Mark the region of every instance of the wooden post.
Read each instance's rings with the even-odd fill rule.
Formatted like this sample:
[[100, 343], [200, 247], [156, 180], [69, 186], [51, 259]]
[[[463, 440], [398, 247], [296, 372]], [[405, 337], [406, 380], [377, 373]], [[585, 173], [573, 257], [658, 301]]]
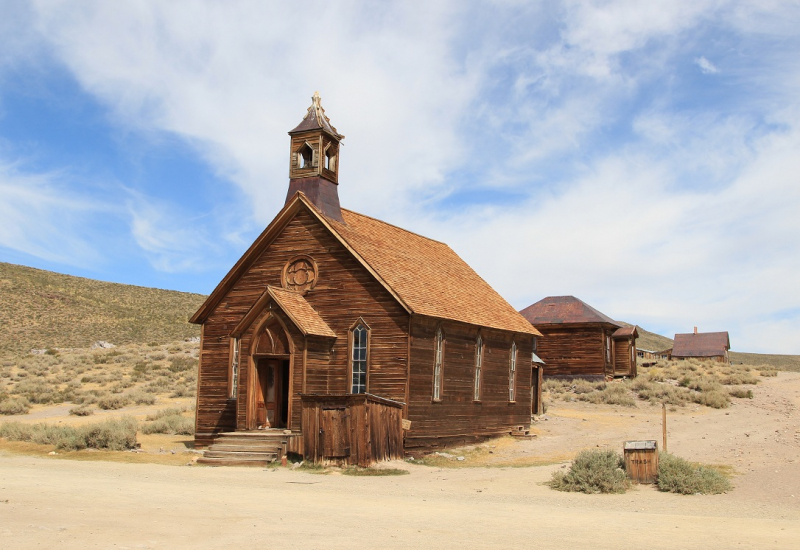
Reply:
[[666, 454], [667, 450], [667, 438], [666, 415], [666, 404], [662, 402], [662, 420], [663, 442], [663, 450]]

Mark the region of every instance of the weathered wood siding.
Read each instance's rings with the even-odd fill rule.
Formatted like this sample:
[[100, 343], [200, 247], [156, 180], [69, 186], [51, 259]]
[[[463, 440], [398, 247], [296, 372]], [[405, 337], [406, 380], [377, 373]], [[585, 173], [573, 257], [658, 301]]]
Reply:
[[[529, 429], [531, 410], [531, 369], [532, 336], [484, 329], [480, 331], [484, 346], [481, 399], [479, 403], [473, 400], [475, 361], [475, 350], [478, 328], [457, 323], [416, 316], [412, 320], [411, 361], [408, 406], [408, 417], [412, 426], [406, 433], [406, 448], [428, 448], [460, 443], [507, 433], [521, 426]], [[439, 401], [433, 401], [434, 344], [436, 331], [440, 325], [443, 331], [444, 339], [441, 396]], [[509, 402], [509, 360], [512, 341], [517, 343], [516, 396], [515, 402]]]
[[608, 332], [600, 326], [583, 326], [579, 327], [557, 326], [536, 326], [544, 336], [538, 342], [537, 355], [545, 362], [544, 377], [604, 377], [610, 370], [610, 364], [607, 360], [605, 350], [605, 339]]
[[302, 395], [303, 446], [305, 459], [314, 462], [332, 462], [357, 465], [364, 467], [378, 461], [398, 459], [404, 457], [402, 422], [403, 404], [368, 394], [335, 396], [325, 395]]
[[[239, 422], [235, 417], [235, 403], [227, 398], [230, 343], [229, 334], [269, 285], [281, 286], [282, 271], [286, 263], [301, 253], [312, 257], [317, 262], [319, 273], [317, 285], [304, 297], [338, 335], [333, 347], [311, 337], [307, 341], [287, 322], [295, 348], [292, 369], [292, 412], [291, 429], [300, 430], [300, 394], [303, 390], [303, 376], [305, 371], [305, 391], [312, 393], [318, 392], [343, 393], [348, 391], [348, 330], [361, 317], [370, 328], [369, 392], [393, 400], [404, 401], [408, 350], [407, 346], [408, 314], [370, 273], [316, 220], [306, 210], [301, 210], [244, 274], [234, 284], [204, 323], [198, 386], [196, 439], [201, 445], [211, 433], [232, 430], [243, 421], [244, 391], [253, 372], [246, 350], [242, 348], [239, 390]], [[307, 345], [307, 364], [303, 365], [303, 351]]]
[[614, 340], [614, 376], [621, 376], [636, 377], [635, 344], [635, 340], [628, 338], [618, 338]]

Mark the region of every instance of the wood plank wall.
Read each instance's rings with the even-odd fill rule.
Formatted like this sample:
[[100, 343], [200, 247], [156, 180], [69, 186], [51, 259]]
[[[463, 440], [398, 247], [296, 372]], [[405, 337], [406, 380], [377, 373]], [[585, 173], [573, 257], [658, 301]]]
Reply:
[[590, 326], [572, 327], [560, 326], [550, 327], [536, 325], [543, 335], [538, 344], [537, 354], [545, 363], [544, 377], [605, 377], [607, 366], [604, 343], [606, 332], [602, 326]]
[[[276, 239], [233, 286], [205, 322], [201, 350], [201, 362], [198, 386], [196, 441], [207, 441], [211, 433], [235, 429], [234, 403], [227, 398], [230, 341], [228, 335], [264, 291], [267, 285], [280, 286], [283, 266], [299, 254], [309, 255], [317, 262], [319, 273], [317, 286], [304, 297], [338, 335], [333, 348], [309, 338], [306, 392], [345, 393], [348, 389], [348, 329], [361, 316], [370, 327], [369, 392], [398, 401], [404, 401], [408, 350], [407, 344], [408, 314], [369, 272], [315, 219], [302, 209]], [[297, 396], [302, 390], [302, 353], [297, 353], [294, 364], [292, 429], [300, 429], [300, 408]], [[305, 345], [295, 332], [293, 338], [296, 350], [302, 350]], [[246, 388], [246, 377], [251, 375], [248, 369], [240, 379], [239, 388]], [[244, 367], [248, 362], [243, 350], [241, 363]]]
[[[531, 411], [532, 336], [485, 329], [481, 331], [484, 344], [484, 356], [482, 370], [483, 379], [481, 401], [473, 402], [475, 347], [478, 328], [453, 322], [415, 316], [412, 320], [411, 369], [408, 409], [408, 418], [411, 422], [411, 429], [406, 432], [406, 448], [419, 450], [477, 440], [510, 432], [518, 426], [529, 428]], [[441, 325], [445, 339], [442, 375], [441, 400], [437, 402], [432, 401], [435, 332]], [[516, 401], [509, 403], [509, 359], [512, 340], [516, 341], [518, 350], [516, 386]]]
[[636, 362], [635, 360], [636, 354], [631, 351], [632, 347], [635, 351], [635, 340], [631, 338], [618, 338], [614, 340], [614, 376], [621, 376], [636, 377]]

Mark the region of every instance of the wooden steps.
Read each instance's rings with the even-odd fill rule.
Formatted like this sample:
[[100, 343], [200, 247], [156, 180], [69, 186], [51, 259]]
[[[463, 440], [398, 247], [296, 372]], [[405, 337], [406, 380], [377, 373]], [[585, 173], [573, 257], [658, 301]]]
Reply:
[[217, 434], [212, 443], [197, 462], [200, 464], [220, 466], [264, 466], [279, 461], [282, 457], [290, 436], [280, 429], [243, 432], [230, 432]]

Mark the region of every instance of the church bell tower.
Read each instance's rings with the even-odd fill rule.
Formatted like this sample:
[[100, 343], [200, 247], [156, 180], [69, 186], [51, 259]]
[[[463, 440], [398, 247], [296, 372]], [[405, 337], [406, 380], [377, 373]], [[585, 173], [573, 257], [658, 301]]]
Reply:
[[327, 217], [343, 223], [338, 194], [339, 153], [341, 142], [344, 138], [331, 124], [322, 107], [319, 93], [315, 92], [312, 98], [312, 103], [300, 124], [288, 133], [291, 137], [290, 152], [290, 179], [287, 202], [299, 191], [303, 192], [310, 201]]

